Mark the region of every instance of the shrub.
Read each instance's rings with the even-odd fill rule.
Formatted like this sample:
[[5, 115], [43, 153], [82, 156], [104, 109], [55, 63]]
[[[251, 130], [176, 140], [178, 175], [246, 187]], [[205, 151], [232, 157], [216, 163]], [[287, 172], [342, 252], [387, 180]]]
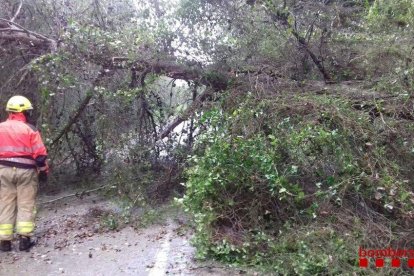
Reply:
[[[346, 99], [328, 100], [324, 97], [300, 97], [295, 98], [261, 99], [249, 99], [237, 109], [223, 112], [217, 109], [206, 113], [202, 122], [211, 122], [210, 132], [203, 137], [199, 144], [204, 149], [200, 155], [193, 158], [191, 167], [188, 171], [187, 191], [182, 201], [187, 211], [193, 214], [196, 222], [196, 236], [194, 240], [199, 257], [211, 256], [227, 262], [264, 266], [288, 274], [344, 273], [357, 266], [357, 244], [372, 243], [363, 233], [367, 231], [364, 225], [349, 223], [359, 216], [360, 209], [377, 214], [375, 220], [391, 214], [401, 218], [409, 212], [413, 205], [408, 198], [402, 199], [401, 195], [410, 193], [410, 187], [403, 181], [399, 165], [389, 157], [389, 150], [370, 122], [369, 113], [357, 112]], [[370, 218], [362, 217], [368, 227]]]

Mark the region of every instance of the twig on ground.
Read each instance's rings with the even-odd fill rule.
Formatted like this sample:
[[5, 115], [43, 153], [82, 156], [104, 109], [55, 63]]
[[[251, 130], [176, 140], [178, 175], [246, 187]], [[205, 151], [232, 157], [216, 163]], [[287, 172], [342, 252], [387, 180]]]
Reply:
[[204, 266], [190, 267], [189, 270], [190, 270], [193, 271], [191, 270], [207, 269], [227, 269], [230, 267], [221, 266], [205, 265]]
[[39, 205], [42, 205], [52, 203], [61, 200], [71, 197], [75, 196], [77, 197], [81, 197], [84, 195], [89, 193], [98, 191], [109, 187], [110, 186], [106, 185], [94, 189], [88, 190], [67, 195], [57, 198], [56, 198], [52, 200], [41, 202], [39, 202]]

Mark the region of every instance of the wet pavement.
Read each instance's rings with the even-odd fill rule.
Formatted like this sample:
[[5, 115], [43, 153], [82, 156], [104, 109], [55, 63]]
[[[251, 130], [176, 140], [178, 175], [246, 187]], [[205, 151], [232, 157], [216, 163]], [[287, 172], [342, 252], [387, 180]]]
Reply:
[[[106, 213], [113, 212], [118, 208], [115, 204], [96, 195], [91, 195], [81, 199], [75, 197], [40, 206], [38, 217], [36, 234], [37, 244], [30, 252], [20, 252], [16, 249], [18, 244], [14, 241], [12, 252], [0, 253], [0, 275], [10, 276], [19, 275], [41, 276], [50, 275], [89, 275], [94, 276], [109, 275], [239, 275], [240, 271], [224, 267], [219, 264], [215, 265], [198, 263], [193, 259], [194, 249], [190, 244], [190, 234], [182, 232], [182, 225], [171, 219], [165, 219], [163, 223], [150, 225], [144, 228], [138, 228], [127, 225], [118, 231], [103, 230], [102, 223], [102, 218]], [[51, 198], [42, 198], [38, 201], [46, 201]]]

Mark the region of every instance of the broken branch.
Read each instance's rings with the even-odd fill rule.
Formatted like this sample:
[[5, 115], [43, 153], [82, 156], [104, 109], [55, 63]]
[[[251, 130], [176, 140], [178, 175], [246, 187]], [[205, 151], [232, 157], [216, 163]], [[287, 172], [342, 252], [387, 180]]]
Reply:
[[17, 9], [14, 15], [10, 20], [12, 22], [14, 22], [17, 17], [19, 14], [21, 10], [23, 4], [23, 0], [21, 0]]
[[39, 205], [42, 205], [51, 203], [75, 196], [80, 198], [85, 195], [89, 194], [89, 193], [98, 191], [109, 187], [110, 186], [106, 185], [94, 189], [88, 190], [67, 195], [51, 200], [42, 202], [39, 202]]

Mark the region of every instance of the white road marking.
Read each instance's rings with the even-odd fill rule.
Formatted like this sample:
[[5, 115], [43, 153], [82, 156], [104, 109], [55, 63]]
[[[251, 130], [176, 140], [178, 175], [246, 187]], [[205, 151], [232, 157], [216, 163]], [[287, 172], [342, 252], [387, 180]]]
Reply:
[[154, 276], [165, 275], [167, 270], [169, 256], [170, 254], [171, 243], [170, 239], [172, 233], [168, 226], [168, 228], [167, 233], [164, 238], [164, 241], [162, 245], [155, 258], [155, 263], [153, 267], [150, 271], [148, 275], [149, 276]]

